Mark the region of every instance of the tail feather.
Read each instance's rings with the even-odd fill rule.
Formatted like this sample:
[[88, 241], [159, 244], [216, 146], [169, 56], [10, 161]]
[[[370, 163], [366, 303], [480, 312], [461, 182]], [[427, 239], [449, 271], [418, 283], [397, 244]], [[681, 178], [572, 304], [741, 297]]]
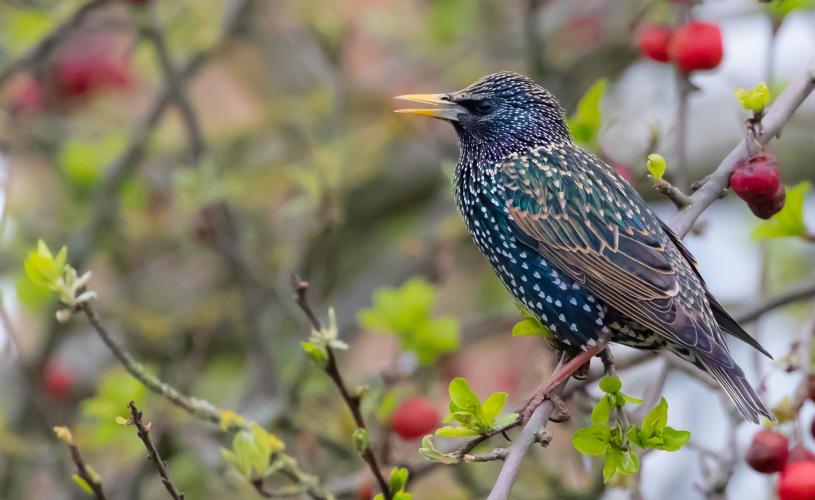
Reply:
[[721, 360], [708, 357], [699, 357], [696, 362], [718, 382], [731, 399], [744, 418], [758, 424], [762, 415], [772, 421], [776, 420], [770, 411], [753, 389], [747, 380], [742, 369], [729, 358], [729, 364], [724, 364]]

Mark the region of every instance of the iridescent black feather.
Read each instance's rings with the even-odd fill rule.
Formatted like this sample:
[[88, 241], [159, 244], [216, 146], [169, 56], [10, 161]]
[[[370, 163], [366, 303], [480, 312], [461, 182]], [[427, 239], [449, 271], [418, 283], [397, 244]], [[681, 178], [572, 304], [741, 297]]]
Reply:
[[579, 349], [593, 344], [601, 331], [610, 331], [615, 342], [641, 349], [668, 349], [710, 374], [719, 382], [746, 418], [757, 423], [760, 416], [772, 417], [730, 355], [723, 335], [728, 332], [767, 354], [765, 350], [740, 327], [711, 296], [690, 254], [675, 235], [663, 224], [635, 190], [601, 160], [574, 144], [566, 127], [562, 109], [550, 93], [526, 77], [511, 73], [499, 73], [485, 77], [459, 92], [447, 94], [444, 99], [462, 108], [453, 123], [459, 136], [460, 156], [456, 169], [455, 186], [457, 204], [474, 239], [510, 292], [545, 323], [564, 346]]

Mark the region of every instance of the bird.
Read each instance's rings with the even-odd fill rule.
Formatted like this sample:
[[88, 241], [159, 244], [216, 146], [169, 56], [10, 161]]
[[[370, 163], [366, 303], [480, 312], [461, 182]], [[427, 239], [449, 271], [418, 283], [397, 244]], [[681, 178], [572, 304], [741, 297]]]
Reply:
[[733, 319], [710, 292], [692, 255], [673, 231], [653, 211], [639, 193], [608, 164], [575, 143], [567, 126], [564, 110], [553, 94], [530, 78], [513, 72], [498, 72], [483, 77], [462, 90], [447, 93], [402, 95], [395, 98], [427, 105], [420, 108], [399, 109], [395, 112], [441, 119], [453, 125], [458, 138], [459, 156], [452, 179], [456, 205], [474, 242], [513, 297], [546, 326], [558, 344], [571, 358], [523, 407], [524, 419], [551, 393], [553, 388], [603, 351], [608, 341], [642, 350], [669, 351], [713, 377], [746, 420], [759, 423], [761, 417], [775, 419], [731, 355], [725, 337], [731, 334], [771, 358], [770, 354]]

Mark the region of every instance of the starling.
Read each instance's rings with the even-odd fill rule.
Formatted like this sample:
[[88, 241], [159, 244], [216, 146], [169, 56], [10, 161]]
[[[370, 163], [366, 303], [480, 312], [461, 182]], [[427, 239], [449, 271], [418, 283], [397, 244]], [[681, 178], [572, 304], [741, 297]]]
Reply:
[[[770, 357], [768, 353], [725, 311], [708, 290], [691, 254], [667, 225], [661, 221], [633, 187], [623, 180], [608, 164], [577, 146], [569, 133], [562, 108], [550, 92], [523, 75], [507, 72], [488, 75], [462, 90], [444, 94], [409, 94], [397, 98], [432, 105], [422, 109], [402, 109], [396, 111], [448, 120], [457, 131], [460, 153], [454, 176], [455, 201], [473, 239], [511, 294], [548, 327], [561, 347], [573, 356], [566, 373], [559, 373], [558, 382], [566, 379], [610, 341], [643, 350], [668, 350], [712, 376], [727, 393], [745, 418], [758, 424], [760, 415], [774, 419], [729, 353], [724, 334], [733, 335]], [[525, 413], [534, 409], [555, 384], [548, 383]]]

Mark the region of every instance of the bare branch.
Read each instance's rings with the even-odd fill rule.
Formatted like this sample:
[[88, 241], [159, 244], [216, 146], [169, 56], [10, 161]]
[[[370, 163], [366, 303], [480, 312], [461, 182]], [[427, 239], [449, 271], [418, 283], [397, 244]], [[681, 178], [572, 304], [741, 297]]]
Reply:
[[[338, 389], [346, 405], [352, 414], [358, 429], [367, 429], [360, 405], [361, 401], [359, 396], [351, 395], [338, 368], [334, 351], [330, 346], [326, 346], [328, 358], [323, 369]], [[315, 330], [322, 330], [321, 324], [309, 302], [308, 297], [309, 283], [297, 276], [293, 276], [293, 286], [295, 290], [295, 301], [302, 310]], [[361, 452], [362, 458], [368, 465], [378, 484], [385, 499], [390, 500], [392, 496], [387, 483], [383, 475], [371, 446], [367, 444]]]
[[83, 480], [91, 490], [96, 500], [106, 500], [99, 476], [92, 468], [85, 463], [80, 451], [76, 445], [70, 430], [66, 427], [57, 426], [52, 429], [59, 439], [68, 446], [72, 460], [77, 468], [77, 476]]
[[[677, 213], [672, 220], [670, 226], [679, 237], [683, 237], [691, 228], [696, 220], [701, 214], [728, 186], [732, 168], [738, 160], [746, 157], [752, 152], [743, 138], [724, 159], [703, 185], [691, 196], [693, 204]], [[761, 123], [762, 132], [756, 137], [758, 143], [763, 145], [767, 143], [774, 137], [780, 134], [783, 127], [800, 105], [815, 88], [815, 57], [808, 64], [805, 71], [789, 83], [773, 104], [767, 111]]]
[[144, 424], [142, 420], [142, 412], [138, 409], [133, 401], [129, 401], [129, 406], [131, 414], [130, 423], [136, 427], [139, 438], [142, 440], [149, 454], [151, 460], [155, 464], [161, 480], [165, 488], [174, 500], [184, 500], [184, 496], [173, 484], [169, 477], [166, 466], [149, 434], [151, 423]]
[[815, 296], [815, 280], [804, 281], [794, 285], [787, 290], [779, 294], [764, 301], [745, 308], [737, 314], [735, 316], [738, 322], [745, 323], [753, 321], [757, 319], [762, 315], [774, 309], [802, 300]]
[[658, 178], [653, 178], [653, 185], [655, 189], [670, 199], [680, 210], [690, 206], [693, 202], [690, 196], [686, 195], [682, 190], [664, 179]]

